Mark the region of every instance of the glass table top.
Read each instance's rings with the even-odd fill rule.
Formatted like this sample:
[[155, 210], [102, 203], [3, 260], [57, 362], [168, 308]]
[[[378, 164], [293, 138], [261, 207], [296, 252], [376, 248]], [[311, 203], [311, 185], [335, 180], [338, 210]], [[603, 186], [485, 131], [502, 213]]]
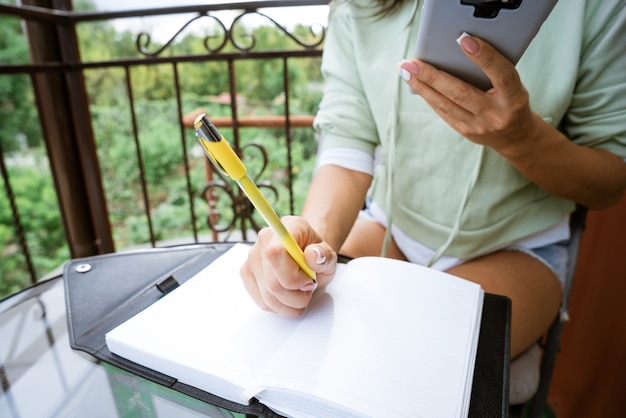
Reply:
[[68, 341], [63, 279], [59, 276], [27, 289], [0, 302], [0, 380], [3, 388], [0, 394], [0, 418], [74, 417], [177, 417], [243, 417], [244, 415], [224, 410], [142, 378], [100, 361], [83, 352], [71, 349]]

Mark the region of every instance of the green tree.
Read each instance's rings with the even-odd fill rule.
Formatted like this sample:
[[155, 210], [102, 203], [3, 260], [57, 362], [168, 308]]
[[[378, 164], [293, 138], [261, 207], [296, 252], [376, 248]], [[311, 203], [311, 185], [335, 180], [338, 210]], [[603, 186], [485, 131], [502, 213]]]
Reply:
[[[0, 141], [5, 152], [15, 152], [27, 146], [35, 146], [41, 143], [38, 127], [32, 91], [29, 78], [25, 75], [1, 75], [0, 80]], [[9, 16], [0, 16], [0, 64], [4, 65], [19, 64], [24, 64], [29, 62], [28, 44], [20, 26], [20, 20]], [[23, 138], [22, 143], [17, 139]]]
[[[69, 254], [63, 229], [55, 192], [51, 178], [44, 167], [46, 163], [40, 153], [33, 153], [28, 161], [24, 161], [17, 165], [10, 167], [9, 174], [16, 199], [15, 203], [18, 209], [35, 270], [38, 275], [44, 275], [60, 265], [69, 258]], [[8, 199], [0, 199], [0, 249], [2, 261], [0, 265], [0, 298], [15, 292], [30, 284], [30, 278], [13, 223], [13, 218]]]
[[[136, 35], [128, 31], [117, 31], [110, 22], [84, 22], [77, 27], [81, 57], [86, 62], [108, 62], [119, 59], [138, 58], [137, 63], [126, 66], [85, 69], [86, 84], [100, 165], [116, 247], [120, 249], [148, 242], [149, 234], [132, 118], [134, 114], [145, 177], [153, 231], [158, 241], [191, 236], [191, 204], [195, 209], [200, 235], [208, 233], [206, 219], [208, 212], [202, 193], [205, 183], [205, 160], [194, 152], [195, 138], [191, 129], [183, 132], [186, 145], [182, 144], [173, 64], [153, 64], [136, 50]], [[11, 180], [20, 214], [25, 220], [26, 234], [39, 274], [46, 273], [68, 257], [53, 185], [47, 168], [37, 160], [36, 164], [11, 166]], [[229, 90], [227, 62], [208, 52], [204, 46], [205, 36], [191, 31], [178, 38], [160, 56], [192, 55], [207, 60], [176, 64], [183, 114], [202, 106], [213, 116], [230, 116], [230, 106], [213, 100], [221, 93]], [[282, 59], [250, 60], [245, 58], [234, 60], [237, 90], [247, 100], [238, 106], [239, 114], [283, 114], [284, 108], [283, 64]], [[280, 215], [290, 213], [285, 129], [261, 129], [245, 128], [240, 131], [240, 145], [259, 142], [268, 151], [269, 163], [259, 180], [272, 182], [278, 189], [278, 200], [273, 203]], [[12, 141], [22, 132], [31, 140], [40, 136], [24, 131], [24, 120], [34, 119], [27, 112], [35, 112], [28, 77], [21, 75], [21, 85], [3, 76], [0, 81], [0, 118], [0, 132], [3, 145]], [[292, 114], [314, 114], [321, 95], [321, 81], [318, 58], [290, 58], [288, 74], [290, 89], [290, 110]], [[16, 238], [7, 202], [0, 198], [0, 245], [2, 257], [0, 293], [12, 292], [28, 284], [24, 263]], [[312, 129], [294, 128], [291, 133], [292, 145], [295, 212], [299, 211], [312, 172], [316, 143]], [[10, 63], [28, 62], [28, 48], [16, 19], [6, 26], [3, 19], [0, 23], [0, 61]], [[255, 41], [254, 51], [282, 51], [302, 48], [276, 27], [254, 27]], [[246, 34], [250, 29], [240, 25], [234, 29], [241, 44], [250, 45]], [[297, 26], [293, 32], [304, 42], [314, 37], [307, 28]], [[255, 174], [262, 168], [259, 157], [248, 156], [246, 163]], [[192, 198], [188, 194], [184, 158], [189, 162]], [[93, 6], [88, 0], [74, 2], [77, 10], [92, 10]], [[219, 29], [210, 25], [211, 19], [199, 20], [207, 23], [206, 34], [219, 35]], [[127, 75], [130, 79], [134, 109], [132, 114], [127, 93]], [[231, 202], [225, 196], [217, 204], [228, 213]], [[224, 137], [234, 140], [232, 129], [222, 129]], [[30, 148], [26, 155], [41, 155], [43, 151]], [[231, 43], [222, 52], [239, 52]], [[154, 43], [149, 49], [154, 52], [160, 46]]]

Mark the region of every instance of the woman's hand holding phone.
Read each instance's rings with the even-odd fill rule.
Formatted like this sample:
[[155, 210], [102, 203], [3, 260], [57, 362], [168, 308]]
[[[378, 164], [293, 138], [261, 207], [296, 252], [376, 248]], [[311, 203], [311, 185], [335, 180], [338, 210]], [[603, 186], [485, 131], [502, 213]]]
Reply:
[[401, 62], [400, 67], [402, 76], [409, 86], [427, 102], [439, 116], [462, 135], [473, 142], [489, 147], [502, 154], [506, 154], [516, 147], [530, 145], [535, 127], [543, 121], [530, 110], [528, 95], [513, 64], [484, 40], [465, 35], [458, 39], [460, 48], [471, 61], [487, 75], [493, 87], [485, 92], [478, 88], [423, 61], [417, 59]]

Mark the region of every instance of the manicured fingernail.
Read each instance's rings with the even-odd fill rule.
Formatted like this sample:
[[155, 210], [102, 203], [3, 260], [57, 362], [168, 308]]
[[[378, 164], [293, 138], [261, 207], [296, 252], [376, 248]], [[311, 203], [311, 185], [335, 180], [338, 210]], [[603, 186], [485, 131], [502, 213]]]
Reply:
[[317, 253], [318, 257], [317, 256], [316, 263], [318, 264], [322, 264], [326, 261], [326, 257], [322, 252], [322, 250], [318, 247], [313, 247], [313, 250]]
[[312, 281], [308, 283], [299, 290], [303, 291], [314, 291], [317, 287], [318, 284], [317, 281]]
[[459, 45], [469, 54], [474, 55], [479, 52], [479, 45], [477, 41], [470, 35], [467, 32], [463, 32], [461, 36], [456, 40]]
[[413, 75], [418, 75], [420, 71], [420, 67], [413, 62], [406, 60], [402, 60], [399, 64], [399, 73], [402, 78], [406, 81], [410, 81]]

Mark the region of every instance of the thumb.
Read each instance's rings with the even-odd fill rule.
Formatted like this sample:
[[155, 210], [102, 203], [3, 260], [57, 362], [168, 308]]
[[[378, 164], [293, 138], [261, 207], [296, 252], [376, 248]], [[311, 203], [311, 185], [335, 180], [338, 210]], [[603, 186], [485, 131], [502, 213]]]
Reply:
[[333, 249], [327, 243], [322, 242], [320, 243], [312, 244], [306, 247], [304, 251], [307, 264], [316, 274], [320, 285], [326, 285], [335, 274], [337, 263], [337, 255]]

